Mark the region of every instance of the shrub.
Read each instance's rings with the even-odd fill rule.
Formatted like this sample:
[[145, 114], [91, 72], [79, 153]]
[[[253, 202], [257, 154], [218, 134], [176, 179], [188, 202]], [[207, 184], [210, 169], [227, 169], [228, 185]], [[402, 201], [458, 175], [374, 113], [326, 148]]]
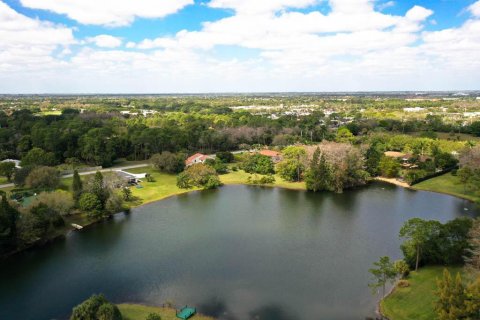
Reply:
[[155, 313], [151, 313], [147, 316], [146, 320], [161, 320], [161, 316], [159, 314]]
[[79, 202], [79, 206], [83, 211], [87, 212], [100, 210], [102, 209], [102, 205], [100, 201], [96, 195], [92, 193], [84, 193], [80, 198]]
[[102, 295], [94, 295], [79, 305], [73, 308], [72, 314], [69, 320], [122, 320], [122, 316], [117, 306], [111, 303]]
[[60, 183], [60, 179], [59, 172], [55, 168], [47, 167], [37, 167], [30, 172], [25, 181], [26, 186], [30, 188], [36, 188], [53, 189], [57, 187]]
[[216, 155], [216, 159], [224, 163], [230, 163], [234, 161], [234, 157], [233, 153], [229, 152], [217, 152]]
[[184, 168], [185, 164], [184, 162], [185, 158], [183, 154], [179, 154], [179, 155], [166, 151], [160, 154], [156, 154], [152, 156], [150, 160], [155, 169], [159, 170], [163, 172], [172, 173], [177, 173], [181, 172]]
[[215, 188], [221, 185], [221, 183], [216, 172], [212, 167], [202, 164], [196, 164], [187, 168], [184, 172], [180, 173], [177, 177], [177, 187], [187, 189], [194, 187], [199, 187], [205, 189], [210, 189]]
[[57, 191], [53, 192], [41, 192], [33, 202], [32, 202], [31, 206], [35, 206], [39, 204], [39, 203], [43, 203], [57, 212], [61, 215], [64, 216], [71, 214], [71, 211], [75, 205], [72, 196], [68, 192], [64, 191]]
[[410, 286], [409, 281], [404, 279], [401, 279], [403, 280], [399, 280], [397, 283], [397, 286], [401, 288], [405, 288]]
[[119, 213], [125, 209], [124, 207], [124, 203], [122, 197], [115, 193], [112, 193], [107, 200], [105, 207], [106, 211], [111, 214]]

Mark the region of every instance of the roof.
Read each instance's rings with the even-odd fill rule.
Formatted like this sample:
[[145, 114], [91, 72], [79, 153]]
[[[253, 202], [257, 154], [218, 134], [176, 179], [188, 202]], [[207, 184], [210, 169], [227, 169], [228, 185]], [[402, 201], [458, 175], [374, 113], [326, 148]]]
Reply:
[[387, 151], [383, 154], [388, 157], [399, 158], [403, 158], [407, 156], [407, 154], [401, 152], [391, 151]]
[[200, 153], [197, 153], [187, 158], [185, 162], [187, 164], [191, 163], [198, 159], [202, 161], [204, 161], [208, 158], [209, 158], [208, 156]]
[[141, 179], [146, 177], [146, 173], [136, 174], [128, 172], [121, 170], [115, 170], [116, 173], [122, 177], [128, 179]]
[[262, 155], [270, 157], [276, 157], [280, 156], [280, 153], [272, 150], [261, 150], [260, 153]]

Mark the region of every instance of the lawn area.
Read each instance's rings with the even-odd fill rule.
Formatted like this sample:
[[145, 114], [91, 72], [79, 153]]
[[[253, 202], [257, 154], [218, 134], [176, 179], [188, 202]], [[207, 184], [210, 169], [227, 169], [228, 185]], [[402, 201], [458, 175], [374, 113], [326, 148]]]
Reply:
[[[437, 287], [437, 278], [442, 278], [444, 267], [426, 267], [421, 269], [417, 272], [412, 272], [408, 279], [410, 286], [405, 288], [396, 288], [393, 293], [381, 303], [382, 313], [391, 320], [409, 320], [413, 319], [420, 320], [433, 320], [436, 318], [434, 310], [435, 297], [434, 293]], [[449, 271], [454, 275], [462, 269], [458, 267], [448, 267]]]
[[480, 201], [480, 196], [472, 192], [468, 191], [468, 189], [465, 193], [464, 187], [457, 176], [453, 176], [451, 173], [447, 173], [447, 174], [424, 181], [418, 184], [412, 186], [413, 189], [419, 190], [430, 191], [448, 194], [469, 200], [474, 201]]
[[0, 184], [5, 184], [9, 183], [7, 179], [8, 178], [3, 177], [0, 177]]
[[[153, 307], [140, 305], [130, 304], [119, 304], [118, 306], [122, 315], [124, 320], [145, 320], [149, 313], [156, 313], [160, 315], [162, 320], [178, 320], [175, 315], [175, 310], [170, 308]], [[213, 318], [200, 315], [197, 314], [190, 319], [197, 320], [213, 320]]]
[[[193, 190], [199, 190], [197, 189], [181, 189], [176, 186], [176, 175], [162, 173], [157, 171], [150, 167], [144, 167], [140, 168], [128, 169], [127, 172], [136, 173], [150, 173], [155, 181], [153, 182], [149, 182], [145, 181], [141, 184], [143, 188], [139, 189], [135, 187], [131, 188], [133, 195], [137, 199], [133, 205], [139, 205], [163, 199], [170, 196], [186, 193]], [[238, 170], [220, 176], [221, 182], [226, 185], [233, 184], [247, 184], [247, 179], [250, 175], [242, 170]], [[304, 190], [306, 185], [302, 182], [289, 182], [282, 180], [279, 176], [275, 176], [276, 182], [273, 184], [267, 186]]]
[[162, 173], [157, 171], [150, 167], [144, 167], [138, 168], [124, 170], [131, 173], [150, 173], [154, 180], [154, 182], [149, 182], [145, 181], [141, 184], [142, 188], [132, 187], [131, 188], [133, 196], [137, 199], [134, 204], [139, 205], [163, 199], [173, 195], [183, 194], [195, 189], [181, 189], [176, 186], [176, 175]]

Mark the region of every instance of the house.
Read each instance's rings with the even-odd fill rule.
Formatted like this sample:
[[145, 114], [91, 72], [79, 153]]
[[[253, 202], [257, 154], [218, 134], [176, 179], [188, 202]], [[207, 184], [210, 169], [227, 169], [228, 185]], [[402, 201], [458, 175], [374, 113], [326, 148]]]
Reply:
[[424, 163], [432, 159], [431, 157], [424, 155], [415, 156], [415, 155], [394, 151], [388, 151], [383, 154], [387, 157], [395, 158], [399, 160], [400, 160], [402, 167], [413, 169], [418, 167], [419, 166], [414, 163], [419, 162]]
[[[119, 178], [123, 181], [123, 184], [131, 185], [135, 185], [143, 181], [139, 180], [142, 179], [146, 178], [147, 173], [135, 174], [121, 170], [115, 170], [115, 172]], [[122, 184], [120, 184], [116, 187], [118, 187]]]
[[186, 166], [190, 166], [195, 164], [204, 163], [207, 159], [211, 159], [212, 157], [200, 153], [196, 153], [185, 160], [185, 164]]
[[282, 157], [280, 153], [276, 151], [265, 149], [263, 150], [262, 150], [258, 153], [260, 154], [271, 158], [274, 163], [280, 162], [282, 159]]

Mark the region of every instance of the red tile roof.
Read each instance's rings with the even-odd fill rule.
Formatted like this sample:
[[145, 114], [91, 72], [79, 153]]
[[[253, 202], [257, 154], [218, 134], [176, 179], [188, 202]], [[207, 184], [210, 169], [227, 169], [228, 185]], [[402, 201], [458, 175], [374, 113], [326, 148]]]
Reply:
[[277, 157], [281, 154], [280, 153], [272, 150], [261, 150], [260, 153], [262, 155], [270, 157]]
[[193, 163], [198, 157], [201, 161], [205, 161], [208, 157], [209, 156], [199, 153], [197, 153], [187, 158], [185, 162], [187, 165]]

